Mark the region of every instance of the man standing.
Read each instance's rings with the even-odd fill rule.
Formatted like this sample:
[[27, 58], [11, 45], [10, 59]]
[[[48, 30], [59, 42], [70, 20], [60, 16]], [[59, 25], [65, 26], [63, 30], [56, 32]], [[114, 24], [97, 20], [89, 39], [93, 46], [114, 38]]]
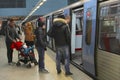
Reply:
[[44, 23], [44, 19], [45, 18], [41, 17], [37, 20], [38, 26], [35, 31], [36, 39], [36, 44], [35, 42], [36, 47], [39, 57], [39, 63], [38, 61], [39, 65], [39, 72], [47, 73], [49, 72], [45, 69], [45, 65], [44, 61], [45, 57], [44, 59], [46, 47], [46, 39], [45, 28], [46, 28]]
[[63, 55], [65, 63], [65, 75], [72, 75], [72, 72], [71, 74], [69, 66], [70, 60], [69, 48], [70, 40], [70, 33], [68, 24], [69, 20], [65, 20], [69, 18], [65, 18], [65, 16], [63, 15], [59, 15], [58, 18], [54, 19], [53, 23], [53, 27], [48, 31], [48, 36], [53, 37], [55, 41], [56, 51], [56, 65], [57, 73], [60, 74], [61, 72], [61, 68], [60, 63], [62, 56]]
[[18, 38], [20, 41], [20, 38], [16, 31], [15, 26], [14, 20], [12, 19], [10, 19], [8, 24], [6, 28], [6, 42], [7, 52], [8, 64], [11, 65], [12, 63], [13, 51], [10, 46], [11, 46], [12, 41], [13, 42], [16, 42]]

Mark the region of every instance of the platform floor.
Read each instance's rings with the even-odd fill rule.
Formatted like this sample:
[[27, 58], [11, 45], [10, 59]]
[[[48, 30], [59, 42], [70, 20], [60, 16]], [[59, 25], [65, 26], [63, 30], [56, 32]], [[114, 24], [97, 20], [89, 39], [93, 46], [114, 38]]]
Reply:
[[[46, 69], [48, 69], [49, 73], [45, 74], [46, 73], [39, 73], [38, 70], [38, 66], [36, 66], [32, 65], [32, 68], [29, 69], [27, 68], [23, 65], [19, 67], [18, 67], [15, 65], [8, 65], [7, 60], [6, 48], [4, 38], [3, 36], [0, 36], [0, 80], [94, 80], [88, 76], [84, 73], [76, 68], [75, 66], [71, 65], [70, 64], [71, 72], [74, 74], [71, 76], [65, 76], [64, 67], [62, 68], [62, 72], [59, 76], [56, 72], [55, 59], [56, 58], [51, 58], [55, 56], [54, 54], [56, 53], [53, 52], [49, 49], [46, 51], [45, 60]], [[17, 62], [18, 58], [17, 60], [17, 51], [14, 51], [13, 61], [16, 62]], [[38, 59], [36, 50], [35, 49], [36, 57]], [[50, 55], [52, 56], [49, 56]]]

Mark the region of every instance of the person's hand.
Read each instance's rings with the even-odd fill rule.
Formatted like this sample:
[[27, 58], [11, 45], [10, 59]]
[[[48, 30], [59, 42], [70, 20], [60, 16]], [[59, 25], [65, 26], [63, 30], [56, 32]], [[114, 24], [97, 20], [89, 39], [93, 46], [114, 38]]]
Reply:
[[44, 50], [47, 51], [47, 48], [45, 46]]
[[16, 41], [17, 40], [13, 40], [14, 44]]
[[22, 40], [18, 38], [16, 40], [17, 42]]
[[21, 39], [20, 37], [19, 41], [23, 40]]

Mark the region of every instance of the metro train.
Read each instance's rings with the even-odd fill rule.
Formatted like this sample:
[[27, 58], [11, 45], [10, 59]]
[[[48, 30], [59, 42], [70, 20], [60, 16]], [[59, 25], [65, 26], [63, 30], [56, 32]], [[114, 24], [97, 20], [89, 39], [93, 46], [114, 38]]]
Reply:
[[[63, 8], [48, 14], [43, 16], [46, 18], [46, 22], [47, 30], [48, 31], [52, 25], [54, 18], [61, 14], [68, 15], [71, 17], [71, 21], [69, 25], [70, 26], [71, 34], [71, 42], [70, 46], [71, 62], [73, 64], [77, 67], [96, 79], [101, 80], [120, 80], [120, 36], [120, 0], [82, 0], [67, 6]], [[54, 40], [51, 38], [47, 36], [48, 47], [55, 51], [55, 47]], [[35, 23], [34, 19], [33, 22]]]

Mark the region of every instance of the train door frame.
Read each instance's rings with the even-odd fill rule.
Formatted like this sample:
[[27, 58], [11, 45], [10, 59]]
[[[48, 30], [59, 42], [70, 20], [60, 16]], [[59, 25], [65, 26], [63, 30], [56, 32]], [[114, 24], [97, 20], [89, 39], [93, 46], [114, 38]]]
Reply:
[[[81, 18], [83, 18], [83, 10], [84, 12], [83, 7], [80, 7], [72, 9], [72, 12], [71, 10], [72, 13], [71, 12], [72, 17], [71, 23], [72, 21], [71, 31], [71, 57], [72, 62], [79, 66], [82, 66], [82, 62], [83, 64], [82, 60], [82, 51], [81, 52], [82, 49], [82, 35], [83, 23], [81, 22]], [[77, 54], [80, 56], [77, 58], [80, 58], [76, 60], [76, 61], [72, 59], [73, 56], [72, 55], [74, 55], [76, 53], [76, 49], [77, 50], [81, 51], [78, 53], [81, 53], [81, 54]], [[80, 32], [79, 30], [80, 34], [77, 34], [77, 28], [79, 28], [75, 25], [78, 25], [81, 31]], [[77, 22], [77, 15], [78, 17], [80, 20], [79, 19], [80, 23], [79, 24], [75, 23]], [[79, 13], [80, 12], [80, 14], [76, 14]]]
[[[47, 16], [46, 19], [46, 24], [47, 22], [46, 27], [47, 27], [46, 29], [47, 33], [50, 28], [51, 26], [51, 22], [50, 19], [51, 21], [51, 16]], [[51, 48], [52, 48], [52, 40], [48, 35], [47, 37], [48, 47]]]

